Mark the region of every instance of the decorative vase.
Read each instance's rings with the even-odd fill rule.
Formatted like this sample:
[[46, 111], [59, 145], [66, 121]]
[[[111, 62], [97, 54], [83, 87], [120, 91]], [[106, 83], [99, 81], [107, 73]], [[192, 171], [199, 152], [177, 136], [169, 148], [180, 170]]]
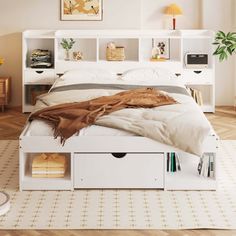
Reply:
[[65, 50], [65, 56], [64, 60], [69, 61], [70, 59], [70, 50]]

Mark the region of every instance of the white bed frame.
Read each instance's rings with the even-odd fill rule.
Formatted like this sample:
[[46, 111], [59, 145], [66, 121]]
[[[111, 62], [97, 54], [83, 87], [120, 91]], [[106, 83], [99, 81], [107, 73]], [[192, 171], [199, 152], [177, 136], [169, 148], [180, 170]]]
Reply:
[[[213, 133], [205, 140], [204, 147], [204, 152], [209, 153], [214, 153], [214, 177], [208, 178], [199, 176], [197, 168], [199, 161], [199, 157], [188, 154], [168, 145], [162, 144], [145, 137], [125, 136], [74, 136], [68, 139], [64, 146], [61, 145], [59, 139], [55, 139], [51, 136], [28, 136], [29, 123], [27, 124], [20, 137], [20, 149], [19, 153], [20, 163], [20, 173], [19, 180], [20, 190], [69, 190], [89, 188], [135, 188], [175, 190], [215, 190], [217, 186], [218, 164], [217, 157], [218, 137]], [[65, 178], [50, 179], [44, 178], [40, 179], [31, 177], [31, 164], [33, 156], [38, 153], [53, 153], [64, 153], [68, 159], [69, 164]], [[131, 62], [114, 63], [94, 61], [95, 62], [70, 63], [59, 60], [57, 63], [55, 58], [55, 73], [63, 73], [65, 70], [70, 69], [89, 67], [104, 68], [113, 68], [119, 73], [131, 68], [149, 66], [170, 67], [178, 73], [181, 72], [181, 63], [183, 59], [181, 55], [180, 62], [170, 62], [154, 64], [145, 63], [141, 61]], [[166, 158], [168, 152], [178, 152], [183, 170], [173, 173], [166, 172]], [[118, 158], [114, 157], [113, 153], [125, 153], [124, 158]], [[68, 31], [67, 36], [69, 38], [79, 33], [76, 31]], [[204, 37], [206, 31], [200, 31], [199, 41]], [[118, 33], [113, 35], [109, 35], [109, 38], [122, 36]], [[134, 35], [130, 34], [126, 37], [137, 37], [137, 31]], [[96, 35], [95, 31], [87, 35], [87, 36]], [[56, 48], [54, 57], [57, 57], [58, 50]], [[104, 37], [108, 37], [107, 33], [105, 30]], [[147, 36], [150, 37], [150, 31]], [[159, 34], [156, 31], [155, 36]], [[171, 34], [169, 31], [165, 33]], [[86, 34], [82, 36], [86, 38]]]

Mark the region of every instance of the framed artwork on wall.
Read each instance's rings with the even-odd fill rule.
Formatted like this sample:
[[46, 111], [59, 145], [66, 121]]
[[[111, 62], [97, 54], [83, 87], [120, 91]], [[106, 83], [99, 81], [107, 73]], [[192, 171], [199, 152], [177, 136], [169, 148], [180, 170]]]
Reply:
[[61, 20], [75, 21], [79, 20], [86, 21], [101, 21], [103, 17], [103, 4], [102, 0], [61, 0]]
[[162, 58], [167, 60], [170, 59], [170, 39], [166, 38], [158, 38], [156, 39], [152, 39], [152, 48], [157, 48], [159, 53], [159, 56]]

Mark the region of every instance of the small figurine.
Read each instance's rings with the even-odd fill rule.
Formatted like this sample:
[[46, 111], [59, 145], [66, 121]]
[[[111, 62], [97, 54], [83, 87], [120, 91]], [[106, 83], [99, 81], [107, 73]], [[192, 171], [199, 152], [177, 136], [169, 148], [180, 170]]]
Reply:
[[160, 59], [161, 51], [159, 47], [157, 46], [155, 47], [153, 47], [152, 50], [152, 59]]
[[112, 49], [116, 49], [116, 46], [114, 42], [110, 42], [107, 44], [107, 48]]
[[73, 52], [73, 59], [77, 61], [82, 60], [83, 60], [83, 53], [79, 51], [75, 52], [77, 51]]

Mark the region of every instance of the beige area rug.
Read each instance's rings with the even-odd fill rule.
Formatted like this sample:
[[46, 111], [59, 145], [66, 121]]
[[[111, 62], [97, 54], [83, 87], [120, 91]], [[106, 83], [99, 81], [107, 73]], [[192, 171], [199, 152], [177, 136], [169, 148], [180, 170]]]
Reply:
[[11, 196], [11, 211], [4, 216], [0, 216], [0, 229], [177, 229], [210, 228], [236, 229], [236, 141], [222, 141], [220, 149], [220, 166], [219, 187], [218, 191], [166, 191], [148, 190], [144, 191], [140, 190], [108, 190], [76, 191], [72, 192], [68, 191], [32, 191], [18, 192], [18, 141], [0, 141], [0, 189], [5, 191]]

